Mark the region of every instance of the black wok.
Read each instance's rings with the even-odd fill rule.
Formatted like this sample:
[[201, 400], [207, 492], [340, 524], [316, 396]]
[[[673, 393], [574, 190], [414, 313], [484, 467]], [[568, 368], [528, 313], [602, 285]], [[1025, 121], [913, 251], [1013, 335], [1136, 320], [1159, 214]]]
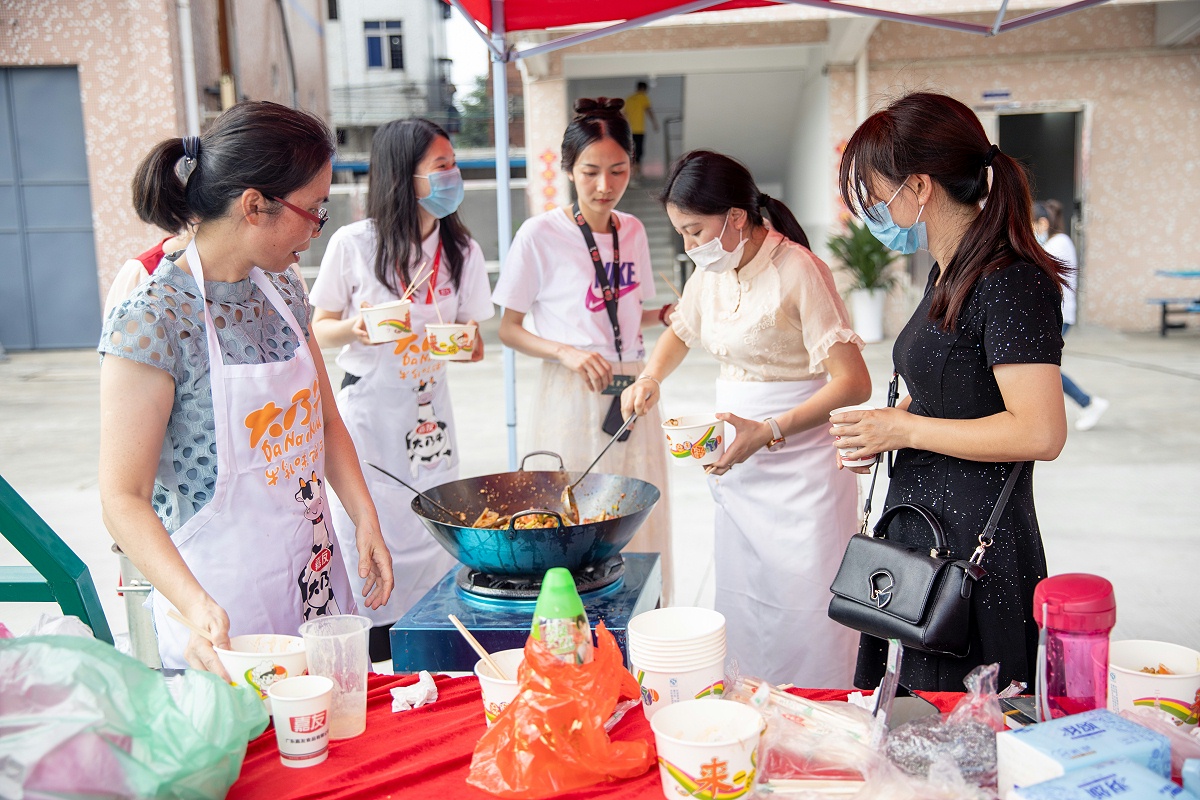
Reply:
[[[465, 520], [448, 518], [445, 514], [414, 496], [411, 507], [436, 540], [465, 566], [495, 575], [540, 575], [549, 568], [562, 566], [570, 570], [614, 556], [628, 543], [658, 501], [661, 492], [652, 484], [633, 478], [601, 474], [588, 474], [574, 491], [582, 517], [598, 516], [603, 510], [617, 517], [594, 523], [570, 525], [561, 518], [563, 489], [580, 475], [563, 470], [525, 471], [525, 459], [535, 454], [558, 455], [541, 451], [526, 455], [520, 470], [458, 480], [429, 489], [425, 493], [441, 504], [465, 516]], [[520, 530], [512, 527], [527, 511], [558, 516], [559, 527]], [[486, 507], [503, 515], [513, 515], [505, 529], [470, 528]]]

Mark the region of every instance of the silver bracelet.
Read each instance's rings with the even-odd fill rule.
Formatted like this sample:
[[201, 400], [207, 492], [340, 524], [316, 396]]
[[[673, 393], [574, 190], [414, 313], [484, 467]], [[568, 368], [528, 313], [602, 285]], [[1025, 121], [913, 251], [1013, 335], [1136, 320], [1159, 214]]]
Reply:
[[656, 378], [646, 373], [643, 373], [635, 378], [635, 382], [639, 381], [643, 379], [648, 379], [652, 381], [658, 385], [661, 390], [661, 382]]

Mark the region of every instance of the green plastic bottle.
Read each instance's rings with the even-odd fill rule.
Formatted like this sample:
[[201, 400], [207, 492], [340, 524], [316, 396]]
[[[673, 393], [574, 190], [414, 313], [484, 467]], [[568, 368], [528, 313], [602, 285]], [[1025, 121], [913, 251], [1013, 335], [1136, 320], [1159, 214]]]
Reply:
[[592, 661], [593, 647], [590, 626], [583, 604], [576, 590], [573, 577], [566, 568], [556, 567], [546, 571], [536, 603], [531, 629], [532, 637], [545, 642], [553, 653], [566, 663], [578, 665]]

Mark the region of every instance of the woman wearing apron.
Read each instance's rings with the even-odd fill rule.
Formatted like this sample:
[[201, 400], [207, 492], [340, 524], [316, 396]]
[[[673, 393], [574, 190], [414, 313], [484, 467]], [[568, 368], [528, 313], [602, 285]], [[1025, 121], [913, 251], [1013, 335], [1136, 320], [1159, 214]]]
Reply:
[[[139, 215], [170, 231], [196, 221], [196, 236], [182, 256], [164, 260], [153, 276], [107, 319], [101, 345], [101, 429], [100, 487], [106, 525], [119, 546], [155, 587], [151, 600], [163, 667], [207, 669], [227, 677], [209, 642], [165, 615], [172, 606], [226, 647], [230, 636], [263, 633], [295, 634], [304, 621], [325, 614], [356, 613], [358, 609], [326, 511], [325, 479], [336, 485], [355, 508], [354, 564], [369, 608], [385, 603], [392, 587], [391, 564], [349, 435], [334, 406], [325, 402], [332, 394], [319, 349], [308, 337], [304, 288], [289, 268], [323, 226], [334, 149], [328, 129], [316, 117], [271, 103], [240, 103], [218, 118], [203, 136], [162, 141], [139, 166], [133, 185]], [[279, 154], [279, 158], [248, 162], [246, 152]]]
[[[643, 303], [655, 296], [653, 272], [645, 230], [637, 218], [614, 210], [629, 184], [632, 134], [621, 112], [622, 99], [578, 100], [575, 117], [565, 132], [562, 145], [562, 168], [574, 185], [578, 201], [571, 207], [559, 207], [528, 219], [516, 233], [492, 298], [504, 308], [499, 337], [507, 346], [542, 361], [541, 378], [535, 397], [526, 449], [559, 452], [568, 471], [583, 471], [621, 426], [618, 388], [612, 385], [614, 375], [634, 376], [641, 370], [644, 353], [641, 327], [662, 323], [670, 307], [645, 309]], [[671, 600], [672, 568], [666, 453], [662, 444], [657, 411], [633, 424], [627, 439], [615, 444], [594, 468], [594, 472], [634, 477], [652, 483], [663, 495], [654, 510], [624, 549], [629, 552], [652, 552], [661, 554], [664, 605]], [[523, 326], [527, 314], [532, 317], [536, 333]]]
[[709, 469], [709, 486], [717, 505], [715, 535], [716, 609], [726, 615], [729, 652], [743, 674], [806, 686], [844, 686], [851, 679], [856, 635], [827, 618], [828, 592], [848, 539], [856, 527], [856, 484], [853, 476], [840, 472], [829, 451], [828, 414], [834, 408], [867, 400], [871, 382], [860, 352], [862, 340], [854, 333], [828, 268], [808, 250], [805, 234], [785, 205], [760, 192], [746, 167], [725, 155], [693, 150], [673, 165], [660, 199], [698, 269], [687, 284], [670, 329], [661, 336], [643, 372], [623, 397], [626, 410], [648, 411], [658, 403], [660, 386], [694, 346], [704, 348], [721, 362], [715, 405], [730, 437], [724, 456]]
[[[862, 457], [897, 450], [885, 507], [905, 503], [923, 504], [940, 519], [952, 557], [969, 558], [1016, 462], [1056, 459], [1067, 438], [1061, 378], [1063, 264], [1041, 249], [1032, 230], [1029, 186], [1022, 164], [993, 146], [974, 111], [955, 99], [935, 93], [914, 93], [869, 117], [849, 139], [840, 170], [842, 197], [881, 242], [903, 254], [926, 248], [935, 259], [922, 301], [895, 342], [892, 359], [910, 394], [894, 407], [838, 415], [840, 448], [858, 447]], [[1034, 680], [1038, 630], [1033, 615], [1034, 589], [1048, 573], [1033, 497], [1033, 464], [1023, 467], [981, 564], [987, 575], [972, 590], [968, 656], [957, 658], [905, 650], [900, 679], [908, 689], [961, 692], [964, 677], [979, 665], [999, 663], [998, 685]], [[884, 673], [888, 643], [865, 634], [861, 640], [855, 686], [875, 687]], [[927, 547], [928, 528], [901, 514], [888, 529], [890, 540]]]
[[[347, 374], [336, 401], [361, 457], [423, 490], [458, 479], [459, 456], [445, 362], [432, 359], [425, 327], [428, 323], [486, 320], [494, 314], [483, 254], [455, 212], [463, 196], [463, 184], [447, 132], [427, 119], [391, 121], [377, 130], [372, 145], [366, 219], [340, 228], [332, 237], [310, 296], [314, 307], [313, 330], [323, 346], [342, 346], [337, 361]], [[376, 504], [399, 584], [387, 605], [365, 612], [375, 624], [370, 635], [373, 661], [390, 659], [389, 628], [457, 563], [436, 541], [411, 510], [412, 492], [376, 470], [367, 469], [366, 480]], [[395, 342], [371, 344], [360, 308], [399, 300], [414, 279], [419, 283], [411, 295], [411, 331]], [[350, 531], [348, 511], [336, 496], [331, 505], [336, 530]], [[483, 340], [477, 336], [473, 362], [483, 358]]]

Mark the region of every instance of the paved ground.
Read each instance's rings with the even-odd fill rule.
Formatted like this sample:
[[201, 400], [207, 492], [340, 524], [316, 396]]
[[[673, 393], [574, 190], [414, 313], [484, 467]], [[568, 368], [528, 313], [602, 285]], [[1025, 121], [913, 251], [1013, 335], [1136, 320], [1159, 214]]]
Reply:
[[[1164, 340], [1152, 334], [1126, 335], [1095, 329], [1073, 330], [1068, 339], [1065, 369], [1079, 384], [1112, 400], [1112, 407], [1094, 431], [1072, 432], [1059, 460], [1036, 466], [1036, 497], [1052, 573], [1080, 571], [1102, 574], [1115, 584], [1119, 608], [1115, 638], [1162, 639], [1200, 648], [1200, 606], [1196, 591], [1200, 571], [1200, 333], [1183, 330]], [[100, 519], [97, 486], [98, 359], [93, 353], [82, 351], [12, 353], [9, 362], [0, 364], [0, 472], [90, 566], [114, 633], [127, 630], [123, 603], [115, 594], [117, 562]], [[493, 323], [485, 331], [490, 349], [484, 364], [451, 366], [464, 476], [507, 469], [501, 358]], [[680, 603], [712, 604], [712, 503], [700, 473], [681, 467], [671, 475]], [[715, 365], [701, 354], [693, 354], [663, 390], [671, 414], [711, 410]], [[876, 401], [881, 403], [890, 369], [890, 341], [868, 347], [866, 355], [876, 384]], [[0, 605], [0, 620], [21, 633], [46, 605]], [[519, 389], [526, 400], [536, 368], [532, 361], [518, 356]], [[25, 562], [0, 538], [0, 565]], [[520, 419], [528, 420], [525, 402]]]

